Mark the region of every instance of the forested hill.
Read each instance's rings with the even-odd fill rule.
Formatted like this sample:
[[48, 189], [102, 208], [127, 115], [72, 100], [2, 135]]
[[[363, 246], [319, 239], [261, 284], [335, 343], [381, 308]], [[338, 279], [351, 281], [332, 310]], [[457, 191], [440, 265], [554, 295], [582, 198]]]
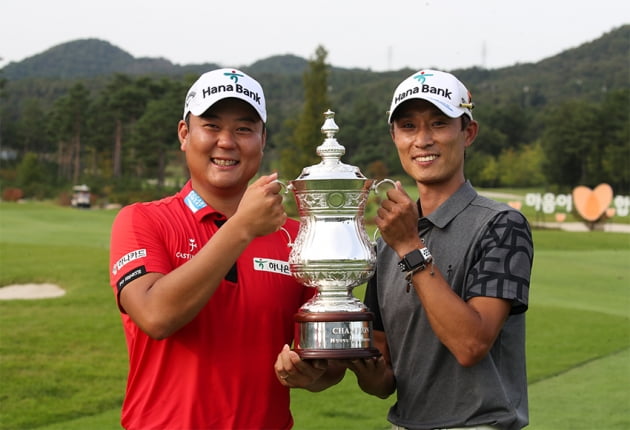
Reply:
[[[479, 93], [489, 91], [500, 100], [513, 97], [512, 90], [517, 89], [535, 105], [577, 93], [582, 96], [599, 98], [603, 90], [629, 87], [630, 24], [608, 32], [595, 40], [565, 51], [536, 63], [526, 63], [498, 69], [471, 68], [453, 71]], [[213, 63], [177, 65], [164, 58], [136, 58], [106, 41], [95, 39], [81, 39], [58, 45], [22, 61], [10, 63], [0, 70], [0, 77], [12, 81], [34, 78], [44, 78], [56, 80], [73, 80], [108, 76], [117, 73], [133, 75], [156, 75], [176, 77], [199, 74], [210, 69], [222, 66], [234, 66], [241, 67], [255, 75], [275, 74], [280, 75], [300, 75], [308, 65], [307, 60], [293, 55], [279, 55], [257, 61], [250, 65], [224, 65]], [[346, 79], [351, 82], [366, 79], [371, 82], [374, 78], [392, 76], [394, 82], [412, 70], [393, 72], [373, 72], [368, 70], [339, 68], [332, 64], [332, 74], [339, 73], [342, 85]], [[512, 91], [502, 91], [503, 87], [510, 87]], [[419, 64], [417, 68], [433, 66]]]
[[[507, 97], [515, 97], [513, 91], [518, 91], [529, 105], [540, 106], [576, 98], [582, 98], [592, 101], [600, 100], [607, 91], [630, 88], [630, 25], [624, 25], [595, 40], [565, 51], [536, 63], [520, 64], [496, 70], [468, 69], [455, 72], [465, 81], [470, 82], [483, 93], [487, 90], [493, 93], [495, 100], [505, 101]], [[503, 91], [510, 87], [512, 91]]]
[[[612, 89], [620, 89], [629, 87], [630, 24], [608, 32], [595, 40], [565, 51], [536, 63], [526, 63], [498, 69], [468, 68], [454, 71], [470, 88], [475, 96], [482, 95], [482, 102], [488, 95], [494, 104], [524, 99], [531, 106], [540, 106], [578, 96], [593, 100], [601, 99], [602, 92]], [[222, 66], [238, 66], [258, 77], [265, 84], [274, 75], [278, 77], [290, 75], [299, 77], [286, 82], [302, 86], [299, 78], [308, 65], [307, 60], [293, 55], [279, 55], [257, 61], [250, 65], [222, 65], [213, 63], [177, 65], [164, 58], [136, 58], [106, 41], [95, 39], [81, 39], [58, 45], [22, 61], [10, 63], [0, 70], [0, 78], [10, 81], [30, 80], [28, 87], [39, 87], [38, 80], [45, 79], [48, 83], [102, 78], [118, 73], [133, 75], [169, 76], [175, 78], [199, 74], [210, 69]], [[353, 86], [359, 92], [380, 81], [385, 95], [397, 81], [415, 70], [404, 70], [385, 72], [373, 72], [369, 70], [337, 68], [333, 63], [331, 70], [331, 80], [338, 91], [353, 91], [347, 87]], [[291, 90], [287, 94], [295, 94], [297, 90]], [[432, 66], [419, 64], [418, 68]]]
[[[322, 113], [329, 108], [336, 112], [340, 140], [346, 149], [345, 162], [381, 173], [402, 174], [400, 163], [391, 146], [385, 115], [395, 86], [419, 68], [441, 67], [437, 64], [417, 64], [411, 69], [382, 72], [326, 64], [326, 46], [316, 49], [324, 53], [322, 61], [281, 54], [244, 65], [210, 63], [178, 65], [163, 58], [137, 58], [104, 40], [82, 39], [55, 46], [42, 53], [0, 68], [0, 156], [11, 153], [16, 166], [28, 152], [43, 160], [53, 159], [51, 170], [61, 180], [77, 182], [82, 175], [97, 175], [100, 181], [164, 177], [165, 164], [156, 159], [155, 148], [161, 146], [160, 158], [177, 146], [173, 131], [180, 117], [185, 91], [199, 74], [217, 67], [239, 67], [259, 79], [266, 92], [268, 115], [268, 142], [263, 169], [281, 168], [292, 179], [291, 168], [281, 156], [296, 146], [296, 133], [308, 92], [304, 86], [322, 81], [324, 85], [316, 88]], [[473, 148], [467, 153], [466, 176], [479, 186], [552, 186], [568, 188], [578, 183], [593, 186], [606, 181], [618, 191], [630, 190], [630, 128], [628, 120], [630, 101], [630, 23], [605, 33], [599, 38], [540, 61], [496, 69], [472, 68], [452, 70], [470, 89], [475, 105], [474, 115], [481, 128]], [[309, 118], [307, 130], [314, 130], [312, 148], [320, 143], [321, 118]], [[20, 178], [13, 170], [0, 168], [0, 186], [20, 182], [2, 178]], [[320, 79], [303, 79], [313, 73], [313, 67], [325, 76]], [[75, 119], [69, 106], [80, 106]]]
[[[164, 58], [136, 58], [125, 51], [103, 40], [95, 39], [80, 39], [55, 46], [41, 53], [28, 58], [20, 62], [12, 62], [0, 70], [0, 76], [10, 80], [17, 80], [31, 78], [76, 79], [92, 78], [119, 73], [133, 75], [152, 75], [179, 76], [187, 74], [197, 74], [221, 66], [215, 63], [210, 63], [186, 65], [177, 65]], [[259, 61], [253, 65], [257, 70], [265, 72], [281, 71], [291, 73], [301, 73], [306, 66], [307, 61], [298, 57], [290, 56], [279, 56]]]

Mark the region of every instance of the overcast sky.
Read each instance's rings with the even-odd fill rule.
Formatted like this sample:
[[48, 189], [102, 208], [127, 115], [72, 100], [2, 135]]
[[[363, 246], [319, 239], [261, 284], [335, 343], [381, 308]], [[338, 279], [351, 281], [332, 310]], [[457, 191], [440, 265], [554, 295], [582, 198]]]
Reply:
[[322, 45], [328, 52], [327, 62], [335, 66], [364, 68], [376, 71], [432, 67], [448, 70], [477, 66], [495, 68], [541, 60], [593, 40], [622, 25], [630, 23], [630, 8], [626, 0], [428, 0], [320, 0], [316, 1], [284, 0], [113, 0], [103, 1], [81, 0], [2, 0], [0, 6], [0, 66], [38, 54], [56, 45], [77, 39], [94, 38], [105, 40], [136, 57], [163, 57], [177, 64], [217, 63], [227, 67], [243, 66], [274, 55], [293, 54], [308, 59], [313, 58], [317, 46]]

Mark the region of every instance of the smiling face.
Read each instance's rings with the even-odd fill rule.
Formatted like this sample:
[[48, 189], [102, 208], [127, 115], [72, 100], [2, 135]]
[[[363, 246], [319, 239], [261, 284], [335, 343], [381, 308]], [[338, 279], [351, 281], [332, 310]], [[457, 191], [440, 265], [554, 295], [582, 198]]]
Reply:
[[450, 118], [428, 101], [416, 99], [407, 101], [396, 109], [392, 123], [391, 134], [397, 149], [402, 166], [407, 173], [421, 186], [433, 186], [448, 192], [454, 192], [464, 181], [464, 153], [466, 148], [471, 145], [477, 133], [478, 127], [476, 121], [470, 121], [462, 131], [462, 118]]
[[256, 111], [247, 103], [239, 99], [229, 98], [215, 103], [201, 116], [189, 115], [188, 126], [184, 121], [180, 121], [178, 131], [181, 150], [185, 152], [187, 164], [190, 171], [193, 188], [207, 201], [211, 195], [235, 196], [241, 195], [246, 189], [250, 179], [256, 174], [260, 165], [266, 140], [266, 134], [263, 123]]

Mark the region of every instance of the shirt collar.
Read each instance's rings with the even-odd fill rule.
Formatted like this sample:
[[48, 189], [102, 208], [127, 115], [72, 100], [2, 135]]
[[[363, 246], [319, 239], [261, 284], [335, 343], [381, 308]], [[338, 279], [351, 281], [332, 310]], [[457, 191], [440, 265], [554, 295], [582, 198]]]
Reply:
[[462, 184], [458, 190], [443, 203], [433, 212], [425, 218], [438, 228], [443, 229], [477, 197], [477, 193], [468, 180]]

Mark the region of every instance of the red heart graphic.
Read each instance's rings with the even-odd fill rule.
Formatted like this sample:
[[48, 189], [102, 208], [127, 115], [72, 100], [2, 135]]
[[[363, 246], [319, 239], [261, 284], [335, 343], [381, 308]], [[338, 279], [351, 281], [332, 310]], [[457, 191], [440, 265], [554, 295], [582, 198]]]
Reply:
[[602, 216], [613, 201], [613, 191], [610, 185], [605, 183], [602, 183], [593, 190], [585, 186], [579, 186], [574, 189], [572, 194], [573, 198], [573, 203], [579, 215], [587, 221], [591, 222], [595, 222]]
[[508, 205], [517, 210], [521, 210], [522, 206], [522, 202], [520, 201], [510, 201], [509, 200]]

